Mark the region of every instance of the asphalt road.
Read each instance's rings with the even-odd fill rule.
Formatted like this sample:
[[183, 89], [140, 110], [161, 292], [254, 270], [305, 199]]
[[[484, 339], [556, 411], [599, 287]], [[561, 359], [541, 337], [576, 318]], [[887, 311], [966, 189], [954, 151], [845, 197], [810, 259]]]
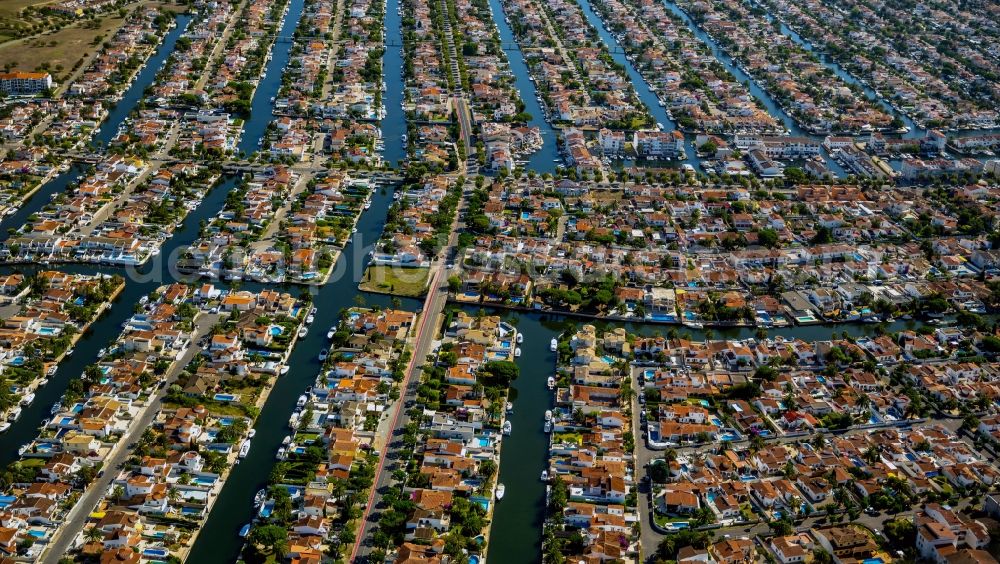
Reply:
[[168, 389], [192, 358], [202, 350], [196, 343], [200, 335], [206, 334], [219, 318], [221, 314], [203, 314], [197, 319], [191, 341], [192, 343], [166, 376], [167, 385], [157, 389], [142, 412], [131, 424], [128, 431], [115, 445], [103, 463], [104, 474], [92, 483], [69, 512], [63, 518], [64, 525], [57, 530], [43, 555], [43, 562], [54, 564], [74, 547], [74, 542], [87, 522], [87, 517], [107, 491], [112, 482], [118, 475], [121, 467], [132, 452], [130, 445], [139, 440], [145, 431], [151, 424]]
[[416, 391], [419, 384], [420, 369], [431, 350], [448, 296], [447, 272], [444, 267], [445, 263], [453, 261], [459, 232], [464, 225], [461, 220], [464, 209], [464, 197], [458, 207], [448, 241], [431, 267], [431, 281], [417, 328], [414, 350], [401, 387], [401, 398], [392, 406], [390, 415], [392, 423], [379, 454], [379, 462], [371, 490], [361, 518], [361, 524], [348, 562], [365, 561], [373, 548], [369, 539], [378, 522], [383, 493], [393, 484], [392, 471], [402, 445], [401, 437], [403, 428], [411, 421], [404, 406], [410, 400], [416, 400]]

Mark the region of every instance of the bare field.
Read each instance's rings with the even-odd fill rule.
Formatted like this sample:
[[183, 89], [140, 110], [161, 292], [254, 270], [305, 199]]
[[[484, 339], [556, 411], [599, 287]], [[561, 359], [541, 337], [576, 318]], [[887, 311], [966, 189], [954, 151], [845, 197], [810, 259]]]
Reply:
[[[72, 74], [74, 68], [78, 63], [83, 64], [99, 51], [102, 41], [114, 35], [124, 22], [116, 10], [93, 20], [84, 20], [57, 31], [44, 33], [0, 44], [0, 66], [29, 71], [46, 70], [52, 74], [55, 81], [61, 83]], [[11, 15], [16, 16], [17, 12], [13, 5], [23, 6], [44, 4], [48, 1], [30, 0], [2, 0], [0, 4], [0, 20]], [[130, 11], [141, 5], [157, 7], [163, 6], [176, 11], [182, 11], [176, 4], [157, 1], [136, 2], [129, 7]]]

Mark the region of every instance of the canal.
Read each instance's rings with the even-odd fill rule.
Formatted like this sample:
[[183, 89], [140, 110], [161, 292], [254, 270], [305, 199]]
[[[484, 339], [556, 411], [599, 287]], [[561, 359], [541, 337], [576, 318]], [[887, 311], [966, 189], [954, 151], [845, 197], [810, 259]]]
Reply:
[[[624, 49], [618, 41], [605, 27], [602, 19], [593, 9], [589, 0], [578, 0], [581, 10], [591, 26], [596, 29], [600, 38], [609, 50], [614, 61], [624, 68], [640, 100], [646, 107], [658, 124], [662, 126], [663, 131], [673, 131], [677, 129], [676, 123], [667, 111], [659, 103], [659, 99], [646, 80], [626, 56]], [[694, 135], [684, 134], [686, 158], [681, 160], [673, 161], [663, 161], [664, 163], [685, 164], [691, 165], [696, 170], [700, 170], [700, 160], [696, 155], [694, 144]], [[636, 161], [625, 160], [617, 162], [618, 166], [626, 167], [636, 164]], [[656, 166], [658, 161], [640, 161], [645, 165]]]
[[[801, 128], [798, 124], [774, 99], [769, 93], [759, 86], [756, 80], [735, 63], [733, 59], [724, 51], [712, 37], [708, 34], [683, 10], [671, 0], [663, 0], [663, 4], [668, 10], [682, 21], [697, 39], [707, 46], [715, 59], [730, 73], [747, 88], [753, 97], [764, 105], [765, 110], [773, 117], [779, 119], [788, 131], [793, 135], [819, 140], [823, 139]], [[834, 160], [825, 148], [821, 148], [821, 152], [828, 167], [837, 177], [844, 178], [849, 174]]]
[[502, 45], [507, 46], [517, 46], [516, 49], [505, 51], [515, 81], [515, 85], [525, 105], [525, 111], [532, 115], [528, 125], [539, 128], [543, 144], [541, 148], [529, 156], [526, 168], [540, 174], [555, 172], [557, 165], [563, 162], [557, 147], [557, 133], [547, 118], [547, 113], [542, 106], [535, 83], [531, 81], [524, 55], [507, 20], [501, 0], [488, 0], [493, 19], [497, 27]]
[[146, 64], [134, 79], [123, 96], [111, 110], [101, 126], [101, 130], [94, 138], [94, 143], [105, 148], [117, 135], [122, 124], [142, 98], [147, 87], [152, 84], [167, 59], [173, 52], [177, 41], [193, 18], [190, 14], [181, 14], [176, 17], [174, 28], [170, 30], [153, 55], [148, 59]]
[[[392, 201], [392, 190], [374, 194], [372, 208], [364, 213], [358, 223], [358, 230], [337, 261], [331, 281], [313, 293], [313, 304], [318, 310], [315, 321], [306, 337], [299, 339], [288, 361], [291, 371], [277, 381], [255, 425], [257, 430], [248, 456], [232, 470], [188, 558], [189, 562], [232, 562], [237, 559], [243, 544], [237, 533], [242, 526], [251, 521], [254, 513], [252, 505], [254, 493], [267, 485], [270, 470], [275, 463], [275, 454], [288, 430], [287, 422], [295, 407], [297, 398], [315, 381], [320, 369], [319, 351], [329, 345], [326, 339], [327, 329], [334, 324], [341, 309], [355, 306], [354, 297], [360, 293], [357, 288], [367, 261], [367, 254], [381, 234], [386, 212]], [[390, 306], [391, 298], [386, 295], [364, 294], [366, 305]], [[403, 300], [403, 307], [412, 311], [418, 307], [417, 300]]]
[[549, 351], [550, 338], [558, 333], [558, 328], [547, 326], [543, 316], [538, 314], [508, 315], [501, 311], [490, 311], [509, 318], [525, 336], [520, 347], [523, 355], [515, 360], [520, 369], [520, 376], [513, 382], [510, 397], [514, 410], [507, 418], [511, 423], [511, 434], [503, 439], [498, 482], [505, 484], [506, 492], [503, 500], [496, 503], [489, 540], [487, 562], [510, 563], [541, 562], [543, 524], [545, 513], [546, 486], [540, 479], [541, 472], [546, 467], [549, 443], [548, 435], [543, 432], [544, 412], [553, 406], [552, 392], [546, 386], [547, 377], [554, 374], [557, 353]]
[[32, 405], [24, 408], [21, 417], [0, 439], [0, 468], [17, 459], [17, 447], [34, 439], [38, 434], [38, 425], [47, 421], [52, 404], [59, 400], [72, 378], [78, 377], [86, 367], [97, 360], [99, 350], [111, 344], [121, 332], [122, 324], [132, 313], [132, 308], [139, 300], [160, 285], [179, 279], [173, 265], [185, 249], [197, 239], [200, 219], [207, 219], [223, 206], [227, 192], [235, 183], [235, 178], [229, 178], [210, 192], [199, 207], [186, 218], [182, 224], [165, 243], [160, 253], [144, 265], [134, 268], [121, 269], [88, 265], [61, 265], [46, 267], [2, 266], [0, 273], [22, 272], [27, 275], [37, 271], [55, 269], [71, 273], [94, 274], [101, 272], [122, 274], [126, 281], [126, 287], [114, 302], [111, 310], [95, 321], [75, 346], [75, 353], [61, 362], [55, 374], [49, 378], [49, 384], [36, 389], [36, 400]]
[[269, 123], [276, 117], [274, 113], [274, 100], [280, 89], [284, 70], [288, 63], [293, 43], [291, 39], [302, 15], [305, 0], [290, 0], [283, 17], [274, 42], [271, 48], [271, 58], [267, 63], [264, 75], [258, 84], [251, 103], [251, 114], [244, 123], [241, 139], [237, 147], [238, 151], [248, 155], [258, 151]]
[[[140, 100], [146, 88], [152, 84], [158, 72], [174, 49], [177, 41], [192, 19], [191, 15], [181, 14], [175, 17], [175, 25], [166, 35], [144, 67], [135, 77], [120, 100], [109, 112], [100, 127], [100, 132], [93, 137], [92, 142], [105, 147], [117, 134], [118, 130]], [[0, 223], [0, 240], [6, 240], [8, 236], [8, 228], [18, 228], [26, 224], [30, 216], [39, 212], [51, 199], [54, 194], [62, 193], [68, 185], [77, 182], [86, 170], [84, 166], [75, 165], [45, 184], [13, 214], [4, 217]]]
[[[519, 378], [513, 383], [511, 397], [514, 412], [507, 417], [512, 423], [512, 434], [504, 438], [498, 481], [505, 484], [506, 492], [504, 499], [496, 505], [488, 549], [487, 562], [541, 562], [546, 489], [539, 476], [547, 466], [548, 436], [543, 432], [544, 412], [553, 406], [553, 396], [546, 386], [546, 379], [555, 372], [556, 354], [549, 351], [550, 340], [590, 322], [599, 333], [623, 326], [628, 332], [644, 336], [664, 335], [673, 330], [694, 340], [715, 339], [745, 339], [755, 337], [757, 328], [742, 328], [695, 330], [680, 326], [597, 321], [540, 313], [516, 313], [501, 309], [485, 308], [488, 314], [501, 316], [523, 333], [522, 356], [516, 360], [520, 370]], [[799, 338], [808, 342], [838, 337], [845, 332], [854, 338], [876, 334], [876, 324], [838, 324], [771, 329], [767, 332], [769, 337]], [[898, 321], [884, 326], [889, 333], [917, 328], [921, 324], [917, 321]], [[479, 307], [463, 305], [469, 314], [479, 311]]]
[[[400, 0], [387, 0], [384, 27], [384, 39], [387, 46], [384, 48], [382, 67], [386, 89], [383, 101], [386, 111], [385, 116], [380, 122], [383, 145], [383, 161], [394, 168], [406, 158], [406, 144], [402, 137], [407, 131], [406, 117], [403, 108], [403, 69]], [[387, 45], [397, 45], [392, 47]]]

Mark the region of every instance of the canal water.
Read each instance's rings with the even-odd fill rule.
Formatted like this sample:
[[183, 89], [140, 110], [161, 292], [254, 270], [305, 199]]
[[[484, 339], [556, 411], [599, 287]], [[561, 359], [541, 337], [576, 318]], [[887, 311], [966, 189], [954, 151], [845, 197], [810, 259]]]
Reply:
[[400, 0], [387, 0], [384, 29], [385, 44], [398, 45], [394, 47], [388, 46], [384, 49], [382, 67], [386, 90], [383, 99], [386, 111], [385, 116], [380, 123], [384, 147], [382, 157], [386, 164], [395, 167], [406, 158], [406, 145], [401, 138], [407, 131], [406, 117], [402, 106], [404, 85], [402, 76], [403, 70]]
[[[593, 324], [599, 333], [623, 326], [628, 332], [644, 336], [665, 335], [673, 329], [696, 340], [704, 340], [708, 333], [704, 330], [694, 330], [685, 327], [586, 320], [542, 313], [513, 313], [503, 309], [486, 308], [487, 314], [500, 315], [523, 334], [522, 355], [516, 360], [521, 374], [512, 386], [511, 399], [514, 411], [508, 418], [512, 423], [512, 434], [504, 438], [500, 464], [499, 482], [506, 484], [505, 498], [496, 506], [488, 549], [488, 562], [541, 562], [546, 495], [545, 485], [540, 481], [540, 474], [547, 466], [548, 436], [543, 432], [544, 412], [553, 406], [553, 397], [546, 385], [547, 378], [555, 373], [556, 353], [548, 351], [550, 340], [587, 323]], [[845, 332], [854, 337], [873, 335], [877, 329], [875, 324], [840, 324], [772, 329], [767, 332], [769, 337], [801, 338], [807, 342], [830, 339]], [[743, 339], [754, 337], [757, 328], [732, 328], [728, 329], [714, 329], [710, 335], [714, 339]], [[889, 332], [916, 328], [921, 323], [913, 321], [898, 321], [886, 326]], [[471, 314], [480, 308], [473, 306], [460, 306]]]
[[605, 28], [601, 19], [592, 8], [589, 0], [579, 0], [578, 3], [590, 25], [596, 29], [601, 39], [610, 52], [613, 60], [624, 68], [639, 98], [651, 114], [656, 122], [662, 125], [664, 131], [673, 131], [677, 129], [676, 123], [660, 105], [657, 95], [653, 92], [648, 83], [626, 56], [623, 48], [612, 34]]
[[525, 110], [531, 115], [530, 126], [538, 127], [541, 133], [543, 146], [528, 157], [527, 170], [533, 170], [539, 174], [555, 172], [556, 166], [563, 162], [557, 147], [557, 133], [546, 118], [546, 114], [538, 98], [538, 91], [531, 79], [524, 56], [509, 24], [505, 19], [505, 13], [500, 0], [489, 0], [489, 6], [503, 45], [517, 48], [507, 50], [506, 55], [515, 80], [515, 85], [525, 105]]
[[198, 237], [199, 221], [210, 217], [223, 206], [227, 192], [235, 185], [235, 177], [226, 180], [207, 195], [200, 207], [190, 214], [163, 246], [161, 253], [141, 267], [124, 269], [86, 265], [55, 265], [46, 267], [0, 266], [0, 273], [21, 272], [28, 275], [40, 270], [55, 269], [66, 272], [86, 274], [106, 273], [123, 275], [127, 286], [114, 302], [111, 310], [93, 324], [76, 344], [74, 354], [63, 361], [47, 384], [36, 390], [36, 401], [30, 406], [24, 408], [21, 418], [0, 438], [0, 469], [17, 459], [17, 447], [34, 439], [38, 434], [38, 425], [48, 419], [50, 408], [65, 391], [70, 380], [81, 375], [86, 367], [97, 360], [99, 350], [108, 346], [120, 334], [123, 322], [131, 315], [134, 304], [158, 286], [178, 279], [173, 267], [177, 258]]
[[142, 98], [145, 90], [153, 82], [169, 56], [173, 53], [176, 42], [186, 29], [193, 17], [188, 14], [181, 14], [176, 17], [176, 26], [170, 30], [163, 41], [138, 74], [123, 96], [109, 113], [101, 127], [101, 131], [94, 138], [95, 143], [101, 146], [106, 146], [117, 136], [119, 128]]
[[[724, 67], [730, 73], [749, 90], [756, 100], [760, 101], [771, 116], [779, 119], [791, 135], [818, 139], [822, 139], [801, 128], [791, 116], [773, 99], [770, 94], [760, 87], [754, 79], [739, 66], [733, 60], [718, 44], [715, 40], [711, 37], [683, 10], [670, 0], [664, 0], [663, 5], [682, 21], [694, 35], [698, 39], [707, 46], [712, 54]], [[821, 152], [830, 170], [837, 176], [842, 178], [847, 176], [847, 172], [832, 158], [826, 149], [822, 147]]]
[[[360, 294], [357, 287], [363, 273], [367, 254], [381, 234], [387, 209], [392, 201], [391, 192], [373, 195], [373, 207], [362, 215], [352, 242], [346, 246], [336, 265], [331, 281], [314, 293], [313, 304], [318, 310], [315, 321], [306, 337], [299, 340], [289, 359], [290, 372], [278, 379], [255, 425], [257, 431], [248, 455], [231, 473], [188, 558], [189, 562], [234, 562], [239, 555], [243, 542], [237, 535], [240, 528], [251, 520], [254, 514], [252, 503], [255, 492], [266, 486], [271, 469], [275, 463], [275, 455], [285, 435], [289, 433], [287, 422], [295, 407], [298, 396], [314, 383], [320, 368], [318, 353], [327, 346], [326, 331], [336, 322], [339, 311], [355, 305], [354, 296]], [[390, 306], [391, 298], [387, 295], [363, 294], [367, 305]], [[418, 307], [417, 300], [403, 299], [403, 308], [413, 311]]]
[[507, 417], [512, 424], [511, 435], [503, 438], [498, 482], [505, 484], [506, 490], [504, 498], [496, 504], [489, 541], [487, 562], [508, 563], [541, 562], [543, 524], [545, 512], [546, 487], [539, 477], [546, 465], [548, 450], [548, 435], [543, 432], [544, 412], [553, 406], [552, 392], [546, 386], [547, 377], [554, 374], [557, 353], [549, 351], [550, 340], [559, 330], [554, 327], [547, 327], [541, 315], [533, 314], [510, 316], [504, 312], [492, 311], [516, 321], [517, 329], [525, 334], [521, 347], [522, 355], [516, 359], [521, 375], [512, 383], [511, 400], [514, 412]]
[[251, 113], [243, 125], [243, 131], [237, 150], [248, 155], [258, 151], [268, 125], [275, 118], [273, 98], [277, 96], [281, 86], [283, 72], [288, 63], [293, 43], [291, 39], [303, 14], [304, 0], [290, 0], [271, 50], [271, 59], [267, 62], [264, 76], [259, 82], [251, 104]]
[[[105, 146], [116, 136], [122, 124], [142, 97], [144, 90], [153, 83], [156, 75], [174, 49], [177, 41], [192, 19], [191, 15], [181, 14], [175, 17], [175, 25], [166, 35], [160, 45], [131, 83], [121, 99], [110, 111], [100, 127], [101, 131], [93, 137], [93, 143]], [[4, 217], [0, 223], [0, 240], [6, 240], [8, 236], [8, 228], [18, 228], [26, 224], [29, 217], [38, 212], [49, 202], [54, 194], [62, 193], [68, 185], [77, 182], [86, 170], [83, 166], [73, 165], [70, 169], [62, 173], [44, 185], [13, 214]]]

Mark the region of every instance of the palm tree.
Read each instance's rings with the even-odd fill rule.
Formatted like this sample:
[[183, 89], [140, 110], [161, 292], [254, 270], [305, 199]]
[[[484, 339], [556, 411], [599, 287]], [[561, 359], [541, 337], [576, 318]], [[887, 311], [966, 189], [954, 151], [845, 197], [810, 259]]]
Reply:
[[89, 542], [101, 542], [104, 538], [104, 532], [100, 529], [95, 526], [93, 526], [84, 530], [84, 538]]

